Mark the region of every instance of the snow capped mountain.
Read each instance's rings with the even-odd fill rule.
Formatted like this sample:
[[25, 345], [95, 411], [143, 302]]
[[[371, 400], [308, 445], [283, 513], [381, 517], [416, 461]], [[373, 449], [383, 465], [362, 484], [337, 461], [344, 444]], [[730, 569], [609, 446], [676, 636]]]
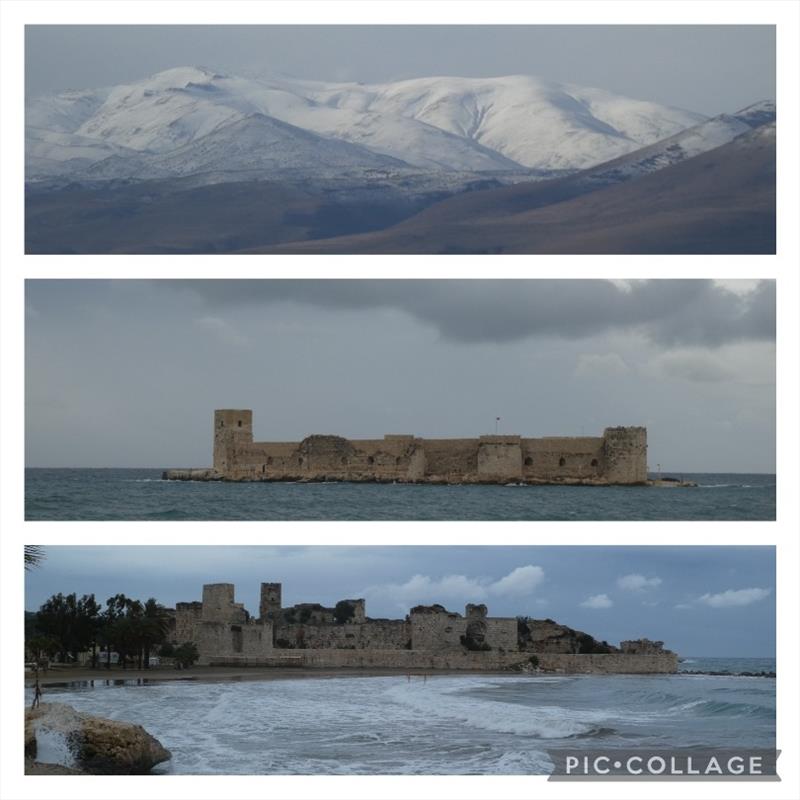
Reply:
[[92, 177], [181, 177], [200, 173], [221, 171], [238, 172], [266, 171], [273, 174], [297, 171], [319, 174], [331, 171], [346, 173], [351, 170], [378, 169], [388, 170], [405, 167], [402, 162], [349, 143], [325, 138], [262, 114], [254, 114], [218, 127], [213, 131], [171, 151], [154, 154], [137, 154], [136, 160], [120, 157], [104, 160], [86, 172]]
[[197, 67], [179, 67], [133, 83], [103, 89], [67, 93], [30, 102], [25, 115], [28, 128], [27, 160], [29, 175], [88, 172], [94, 177], [187, 175], [192, 171], [258, 169], [265, 171], [335, 169], [407, 169], [463, 172], [582, 169], [621, 156], [706, 121], [701, 115], [592, 89], [558, 84], [527, 76], [482, 79], [438, 77], [371, 85], [240, 78]]
[[305, 83], [307, 95], [326, 108], [361, 115], [361, 126], [347, 125], [345, 113], [338, 115], [338, 126], [334, 126], [332, 114], [309, 114], [300, 125], [347, 138], [372, 136], [374, 127], [386, 119], [412, 120], [470, 141], [501, 154], [525, 167], [550, 170], [584, 168], [607, 160], [670, 135], [704, 119], [702, 115], [618, 96], [601, 90], [562, 85], [527, 76], [481, 79], [444, 77], [417, 79], [376, 86], [349, 84], [327, 87]]
[[775, 104], [769, 101], [762, 101], [730, 115], [724, 114], [707, 120], [647, 147], [587, 171], [583, 179], [588, 184], [606, 185], [620, 182], [651, 173], [722, 146], [753, 130], [773, 126], [776, 118]]

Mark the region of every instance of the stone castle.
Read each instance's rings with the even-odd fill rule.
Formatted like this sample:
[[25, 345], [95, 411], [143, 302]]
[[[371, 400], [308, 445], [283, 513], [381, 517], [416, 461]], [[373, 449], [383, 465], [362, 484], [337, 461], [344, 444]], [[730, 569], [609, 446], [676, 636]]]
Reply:
[[199, 650], [199, 664], [233, 666], [289, 666], [326, 668], [453, 669], [483, 670], [530, 669], [534, 665], [543, 670], [576, 673], [673, 673], [677, 668], [677, 655], [663, 648], [663, 643], [644, 639], [622, 642], [618, 648], [551, 620], [534, 620], [522, 617], [489, 617], [485, 604], [467, 604], [464, 615], [448, 611], [439, 605], [413, 607], [404, 619], [372, 619], [367, 617], [364, 599], [344, 599], [332, 607], [306, 603], [283, 608], [281, 583], [261, 583], [259, 615], [253, 618], [235, 599], [233, 583], [204, 584], [201, 602], [177, 603], [173, 643], [193, 642]]
[[609, 427], [599, 437], [556, 437], [526, 438], [516, 435], [491, 435], [462, 439], [424, 439], [410, 435], [395, 434], [372, 440], [349, 440], [335, 435], [312, 435], [299, 442], [255, 442], [253, 437], [252, 410], [215, 410], [214, 420], [213, 468], [166, 470], [163, 475], [166, 479], [189, 480], [262, 481], [338, 481], [418, 483], [467, 483], [586, 484], [590, 485], [643, 484], [647, 482], [647, 435], [645, 427]]

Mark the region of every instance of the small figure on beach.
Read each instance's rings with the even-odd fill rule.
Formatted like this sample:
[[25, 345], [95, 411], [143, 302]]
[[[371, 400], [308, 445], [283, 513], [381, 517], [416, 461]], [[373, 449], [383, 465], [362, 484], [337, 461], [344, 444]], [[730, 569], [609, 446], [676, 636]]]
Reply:
[[38, 664], [35, 669], [35, 674], [34, 695], [31, 708], [34, 709], [40, 705], [40, 699], [42, 695], [41, 687], [39, 681], [39, 677]]

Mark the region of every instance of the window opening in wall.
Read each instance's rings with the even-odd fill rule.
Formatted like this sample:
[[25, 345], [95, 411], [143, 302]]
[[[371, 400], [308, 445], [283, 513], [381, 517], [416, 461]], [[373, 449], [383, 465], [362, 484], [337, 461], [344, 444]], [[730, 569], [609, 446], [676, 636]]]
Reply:
[[225, 421], [221, 420], [220, 421], [219, 427], [222, 428], [224, 427], [224, 422]]
[[525, 466], [531, 466], [533, 462], [533, 459], [529, 456], [530, 457], [526, 457], [524, 461]]
[[369, 456], [367, 460], [369, 464], [374, 464], [374, 457], [370, 456]]
[[598, 461], [596, 458], [591, 460], [591, 466], [593, 467], [597, 467], [598, 465]]
[[242, 427], [242, 422], [243, 421], [239, 420], [237, 422], [237, 427]]
[[559, 460], [559, 466], [563, 467], [566, 463], [566, 461], [564, 457], [561, 457]]

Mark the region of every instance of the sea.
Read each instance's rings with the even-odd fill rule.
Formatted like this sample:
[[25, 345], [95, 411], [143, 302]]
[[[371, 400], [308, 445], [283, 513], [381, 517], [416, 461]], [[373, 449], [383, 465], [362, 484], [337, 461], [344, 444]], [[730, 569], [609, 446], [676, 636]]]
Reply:
[[776, 510], [776, 477], [770, 474], [685, 473], [672, 476], [698, 483], [696, 488], [491, 485], [456, 485], [452, 486], [334, 482], [316, 483], [240, 483], [163, 481], [161, 469], [34, 469], [26, 469], [25, 512], [27, 520], [775, 520]]
[[[775, 682], [774, 678], [683, 674], [645, 676], [448, 674], [388, 676], [304, 677], [271, 680], [126, 682], [97, 681], [45, 688], [44, 702], [64, 702], [83, 712], [140, 724], [172, 752], [172, 760], [155, 768], [157, 772], [173, 774], [493, 774], [500, 775], [549, 774], [552, 764], [547, 750], [593, 748], [775, 748]], [[737, 667], [747, 662], [746, 671], [758, 671], [752, 659], [736, 659]], [[775, 671], [775, 660], [759, 660]]]

